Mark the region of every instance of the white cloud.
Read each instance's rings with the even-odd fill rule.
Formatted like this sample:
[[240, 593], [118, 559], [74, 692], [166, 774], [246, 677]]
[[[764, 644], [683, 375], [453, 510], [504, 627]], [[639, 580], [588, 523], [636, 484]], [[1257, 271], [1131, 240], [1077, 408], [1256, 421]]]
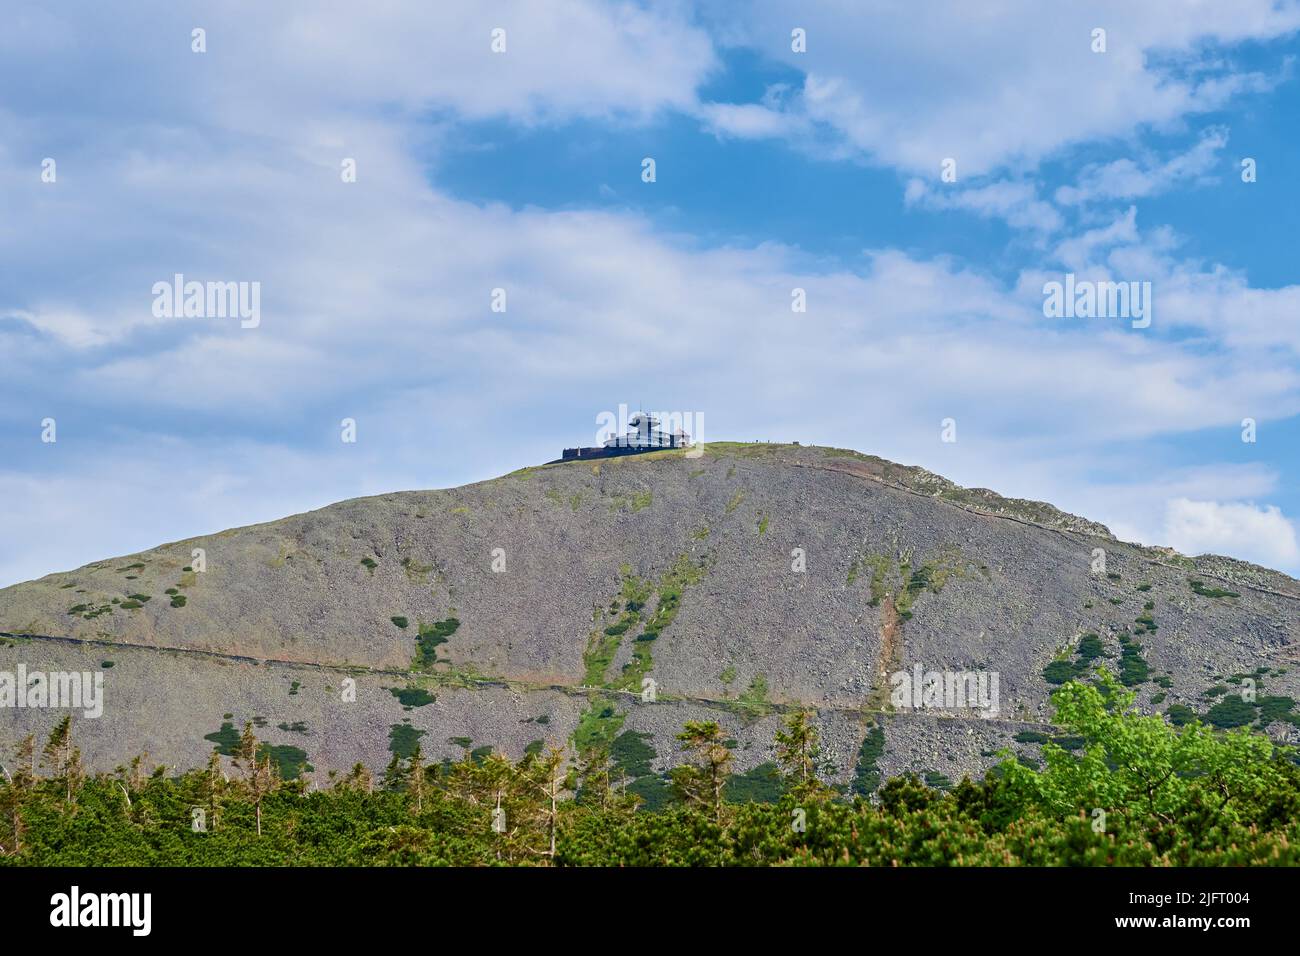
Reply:
[[1077, 205], [1089, 202], [1147, 197], [1206, 180], [1210, 172], [1219, 161], [1219, 154], [1228, 141], [1227, 129], [1215, 127], [1204, 132], [1196, 144], [1184, 153], [1163, 161], [1151, 157], [1140, 163], [1128, 158], [1086, 167], [1080, 176], [1078, 186], [1063, 186], [1055, 192], [1055, 200], [1063, 205]]
[[807, 122], [802, 117], [785, 113], [761, 104], [738, 104], [708, 103], [699, 107], [698, 114], [707, 129], [715, 133], [744, 138], [761, 138], [787, 136], [798, 129], [806, 128]]
[[[183, 118], [187, 124], [211, 123], [233, 129], [271, 133], [294, 121], [293, 108], [308, 103], [342, 114], [376, 105], [408, 111], [447, 110], [470, 119], [505, 117], [526, 123], [616, 115], [640, 119], [662, 109], [690, 109], [696, 102], [695, 89], [718, 64], [710, 40], [679, 4], [556, 0], [545, 5], [523, 0], [380, 1], [361, 8], [342, 0], [297, 5], [234, 0], [205, 8], [198, 19], [207, 32], [207, 53], [195, 55], [189, 48], [196, 13], [171, 3], [106, 7], [92, 2], [42, 5], [7, 18], [4, 40], [11, 66], [0, 70], [12, 103], [24, 95], [57, 109], [96, 107], [102, 114]], [[505, 53], [492, 52], [492, 30], [505, 30]], [[67, 78], [86, 75], [114, 80], [86, 87]], [[69, 49], [76, 50], [77, 70], [68, 70]]]
[[1186, 498], [1177, 498], [1168, 502], [1165, 523], [1165, 533], [1172, 546], [1187, 554], [1211, 553], [1232, 555], [1273, 567], [1294, 567], [1300, 563], [1300, 549], [1294, 524], [1275, 506], [1241, 502], [1197, 501]]
[[[1013, 286], [958, 263], [876, 248], [850, 268], [828, 266], [777, 242], [708, 248], [689, 236], [663, 234], [638, 215], [577, 210], [561, 212], [460, 202], [426, 179], [423, 108], [541, 123], [564, 116], [638, 115], [687, 103], [712, 59], [698, 32], [673, 13], [575, 4], [574, 16], [605, 18], [573, 35], [607, 38], [598, 51], [529, 26], [534, 5], [507, 5], [482, 14], [420, 12], [399, 24], [398, 7], [383, 7], [372, 21], [269, 4], [213, 11], [208, 62], [182, 53], [115, 74], [122, 29], [145, 31], [151, 45], [190, 19], [169, 9], [158, 22], [133, 13], [119, 30], [92, 13], [84, 23], [86, 55], [103, 75], [137, 77], [147, 102], [99, 124], [51, 122], [83, 134], [61, 148], [58, 192], [44, 192], [20, 157], [41, 154], [44, 133], [29, 121], [1, 123], [0, 173], [13, 230], [0, 225], [0, 258], [23, 280], [22, 301], [0, 302], [0, 421], [7, 425], [0, 489], [25, 506], [0, 532], [0, 583], [176, 537], [385, 488], [452, 484], [537, 461], [586, 436], [596, 412], [628, 402], [704, 412], [712, 437], [770, 437], [855, 446], [1020, 495], [1076, 494], [1052, 465], [1092, 458], [1105, 443], [1155, 436], [1295, 413], [1300, 393], [1293, 361], [1250, 344], [1246, 359], [1110, 329], [1045, 323], [1032, 281]], [[1251, 290], [1239, 276], [1179, 263], [1129, 216], [1057, 247], [1062, 260], [1115, 269], [1141, 253], [1162, 281], [1158, 311], [1220, 340], [1297, 334], [1269, 328], [1298, 290]], [[261, 281], [263, 322], [256, 331], [204, 320], [154, 321], [149, 287], [179, 270], [193, 277]], [[956, 193], [971, 211], [1049, 224], [1033, 191], [1011, 180]], [[511, 52], [540, 58], [516, 75], [454, 48], [460, 37], [483, 37], [502, 9], [510, 14]], [[741, 107], [711, 111], [720, 131], [759, 130], [774, 117]], [[0, 73], [59, 83], [36, 35], [31, 65]], [[60, 419], [58, 446], [19, 441], [48, 410]], [[355, 456], [340, 458], [337, 421], [349, 415], [361, 424]], [[332, 67], [284, 41], [300, 34], [339, 57]], [[923, 137], [939, 129], [907, 90], [898, 106], [914, 108]], [[957, 417], [962, 443], [940, 446], [939, 420]], [[359, 182], [340, 183], [340, 156], [358, 156]], [[508, 313], [488, 311], [492, 288], [508, 289]], [[808, 290], [808, 313], [790, 312], [790, 289]], [[1229, 310], [1245, 307], [1244, 326], [1220, 324]], [[810, 51], [829, 41], [824, 31], [810, 30]], [[526, 435], [503, 449], [498, 436]]]
[[[1127, 136], [1144, 127], [1169, 127], [1191, 114], [1218, 109], [1234, 96], [1270, 88], [1277, 79], [1233, 69], [1204, 51], [1215, 44], [1281, 37], [1300, 29], [1300, 5], [1272, 0], [1245, 0], [1229, 5], [1198, 2], [1192, 12], [1183, 0], [1103, 0], [1085, 5], [1016, 0], [992, 5], [953, 1], [927, 4], [923, 28], [918, 28], [915, 3], [900, 1], [854, 5], [828, 0], [801, 3], [796, 11], [780, 0], [762, 0], [748, 7], [742, 24], [727, 24], [724, 36], [762, 51], [806, 75], [802, 93], [787, 109], [836, 131], [844, 144], [873, 159], [918, 174], [937, 177], [942, 158], [957, 158], [960, 176], [978, 176], [1008, 165], [1032, 165], [1068, 145]], [[807, 31], [807, 53], [791, 53], [787, 37], [794, 23]], [[1108, 52], [1091, 51], [1091, 31], [1101, 25], [1107, 30]], [[755, 133], [778, 129], [773, 123]]]
[[1000, 181], [974, 187], [934, 185], [920, 179], [913, 179], [908, 182], [905, 192], [905, 202], [935, 210], [960, 210], [969, 212], [984, 218], [1000, 218], [1016, 229], [1025, 229], [1044, 234], [1058, 231], [1064, 224], [1060, 213], [1049, 203], [1038, 198], [1036, 187], [1028, 182]]

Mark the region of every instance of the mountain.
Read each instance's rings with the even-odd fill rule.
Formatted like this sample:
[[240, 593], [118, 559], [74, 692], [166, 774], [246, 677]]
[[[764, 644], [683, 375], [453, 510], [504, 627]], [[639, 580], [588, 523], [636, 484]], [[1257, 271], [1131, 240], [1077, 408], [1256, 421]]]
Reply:
[[[1300, 722], [1291, 702], [1300, 686], [1300, 581], [1221, 556], [1190, 557], [1117, 541], [1105, 527], [1039, 503], [961, 487], [929, 472], [846, 450], [790, 445], [715, 443], [701, 448], [544, 465], [457, 489], [403, 492], [346, 501], [310, 513], [174, 543], [0, 590], [0, 671], [103, 671], [105, 708], [98, 719], [74, 715], [74, 733], [89, 766], [108, 770], [147, 750], [151, 761], [182, 769], [203, 764], [215, 745], [227, 752], [245, 721], [254, 721], [286, 773], [344, 771], [359, 761], [378, 769], [418, 740], [430, 761], [492, 747], [518, 759], [529, 747], [608, 744], [633, 787], [654, 803], [685, 719], [717, 719], [734, 739], [740, 792], [763, 793], [774, 731], [785, 709], [815, 708], [831, 780], [866, 791], [881, 776], [914, 769], [938, 784], [986, 769], [1005, 746], [1030, 759], [1052, 734], [1048, 697], [1056, 683], [1106, 666], [1123, 676], [1144, 708], [1182, 720], [1192, 711], [1223, 727], [1250, 722], [1294, 743]], [[997, 712], [896, 706], [893, 674], [919, 670], [997, 676]], [[14, 709], [0, 731], [6, 749], [28, 731], [44, 735], [66, 710]], [[656, 700], [642, 701], [649, 678]]]

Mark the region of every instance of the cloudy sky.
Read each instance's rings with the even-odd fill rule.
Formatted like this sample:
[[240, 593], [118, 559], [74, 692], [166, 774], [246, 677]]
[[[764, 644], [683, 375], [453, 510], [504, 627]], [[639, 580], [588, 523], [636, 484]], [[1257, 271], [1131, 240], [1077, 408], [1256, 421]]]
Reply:
[[[622, 404], [703, 414], [706, 439], [767, 439], [852, 447], [1102, 520], [1124, 539], [1229, 554], [1300, 573], [1300, 297], [1295, 232], [1300, 219], [1299, 5], [1275, 0], [1024, 2], [599, 3], [594, 1], [24, 3], [5, 4], [0, 65], [0, 585], [174, 540], [384, 491], [457, 485], [556, 457], [562, 446], [594, 442], [597, 416]], [[1045, 318], [1043, 285], [1065, 275], [1151, 283], [1153, 322], [1143, 330], [1120, 318]], [[194, 282], [260, 282], [260, 325], [244, 329], [237, 318], [157, 316], [153, 286], [179, 273]], [[357, 442], [341, 441], [342, 419], [357, 421]], [[807, 312], [791, 310], [794, 288], [806, 289]], [[956, 442], [941, 441], [943, 419], [956, 420]], [[492, 311], [493, 289], [506, 290], [506, 311]]]

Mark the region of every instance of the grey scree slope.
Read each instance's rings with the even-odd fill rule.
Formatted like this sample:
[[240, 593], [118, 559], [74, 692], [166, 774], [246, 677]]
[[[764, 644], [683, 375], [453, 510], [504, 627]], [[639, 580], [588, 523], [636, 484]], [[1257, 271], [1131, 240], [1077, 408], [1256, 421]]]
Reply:
[[[1203, 714], [1209, 688], [1266, 667], [1261, 694], [1297, 697], [1300, 581], [1244, 562], [1121, 543], [1103, 527], [1039, 503], [959, 487], [931, 473], [849, 451], [788, 445], [714, 443], [694, 459], [681, 451], [546, 465], [458, 489], [406, 492], [346, 501], [310, 513], [175, 543], [0, 590], [0, 670], [105, 670], [105, 713], [92, 721], [74, 712], [74, 734], [89, 767], [109, 770], [145, 750], [151, 762], [183, 769], [204, 764], [223, 725], [256, 720], [261, 739], [304, 752], [317, 780], [360, 761], [376, 769], [417, 736], [428, 759], [458, 758], [470, 747], [492, 747], [518, 759], [527, 748], [631, 733], [653, 749], [656, 772], [677, 761], [676, 734], [687, 719], [717, 719], [735, 739], [740, 772], [772, 760], [771, 741], [784, 709], [815, 708], [833, 781], [853, 780], [864, 737], [884, 738], [874, 769], [886, 775], [908, 770], [958, 777], [987, 769], [1002, 746], [1035, 756], [1025, 730], [1050, 734], [1046, 665], [1071, 660], [1083, 635], [1098, 634], [1106, 654], [1096, 663], [1117, 669], [1124, 638], [1138, 643], [1150, 676], [1133, 688], [1148, 711], [1183, 702]], [[920, 663], [928, 670], [990, 670], [999, 673], [1001, 714], [995, 719], [889, 709], [887, 673]], [[18, 709], [0, 713], [0, 744], [7, 749], [29, 731], [43, 736], [67, 711]], [[1267, 728], [1276, 739], [1296, 742], [1297, 727], [1279, 720]], [[656, 680], [657, 702], [640, 702], [641, 676]], [[1091, 570], [1096, 547], [1105, 549], [1108, 575]], [[194, 548], [206, 551], [207, 571], [192, 570]], [[805, 554], [806, 572], [791, 571], [795, 548]], [[341, 699], [346, 678], [355, 680], [355, 702]], [[504, 549], [505, 570], [493, 572], [494, 549]]]

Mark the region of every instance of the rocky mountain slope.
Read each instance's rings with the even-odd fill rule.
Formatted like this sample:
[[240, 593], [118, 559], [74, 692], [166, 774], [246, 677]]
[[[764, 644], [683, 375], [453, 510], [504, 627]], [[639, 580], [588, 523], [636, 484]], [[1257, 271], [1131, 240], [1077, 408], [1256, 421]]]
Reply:
[[[1049, 736], [1047, 697], [1057, 682], [1105, 666], [1123, 675], [1145, 708], [1183, 719], [1191, 711], [1225, 727], [1248, 722], [1294, 741], [1300, 718], [1290, 701], [1300, 689], [1300, 581], [1224, 557], [1193, 558], [1116, 541], [1104, 527], [1045, 505], [959, 487], [931, 473], [848, 451], [800, 446], [714, 443], [695, 455], [681, 451], [545, 465], [458, 489], [398, 493], [347, 501], [310, 513], [167, 545], [0, 590], [0, 671], [103, 671], [105, 712], [97, 719], [74, 717], [74, 731], [89, 764], [109, 770], [142, 750], [171, 767], [200, 765], [252, 719], [288, 774], [311, 771], [317, 781], [360, 760], [377, 769], [418, 742], [434, 761], [491, 746], [518, 758], [528, 747], [609, 744], [633, 785], [653, 800], [677, 751], [673, 737], [686, 719], [720, 719], [735, 739], [738, 768], [759, 791], [782, 709], [816, 708], [832, 780], [868, 790], [878, 775], [916, 769], [938, 783], [986, 768], [1002, 746], [1031, 758]], [[901, 709], [890, 702], [891, 674], [923, 670], [997, 674], [997, 715], [948, 706]], [[14, 708], [0, 722], [0, 747], [50, 727], [67, 711]]]

